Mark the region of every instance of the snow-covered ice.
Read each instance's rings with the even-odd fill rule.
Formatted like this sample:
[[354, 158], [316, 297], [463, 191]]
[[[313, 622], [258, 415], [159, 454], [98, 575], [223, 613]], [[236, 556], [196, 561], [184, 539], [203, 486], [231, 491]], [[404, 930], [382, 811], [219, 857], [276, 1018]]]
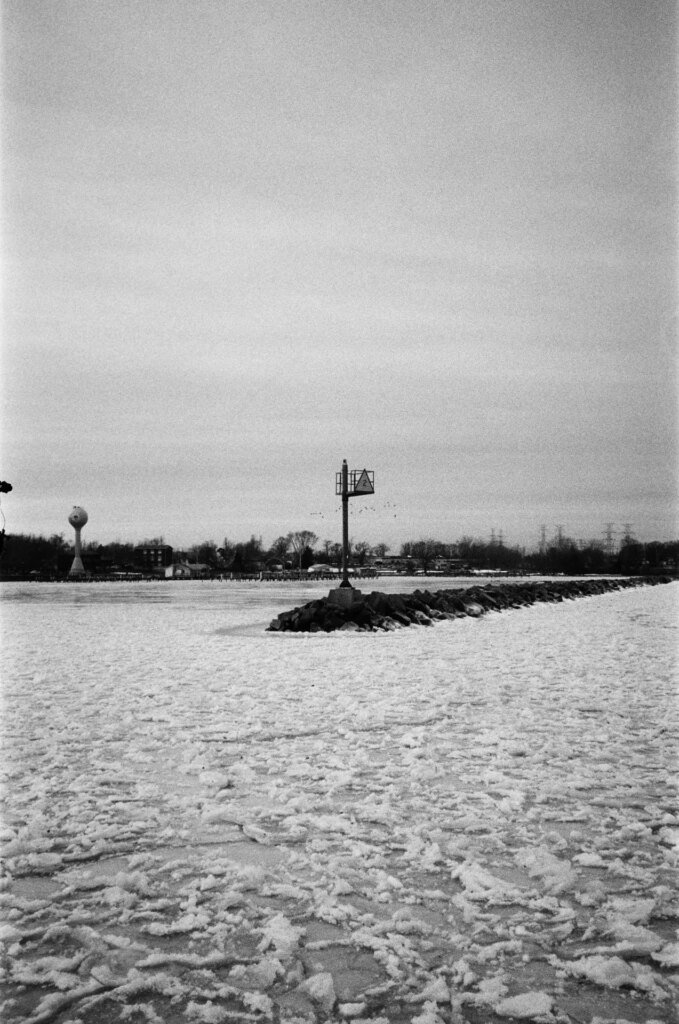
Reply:
[[[387, 633], [269, 634], [264, 628], [277, 613], [325, 593], [328, 584], [140, 583], [131, 584], [5, 584], [2, 591], [3, 681], [0, 939], [4, 977], [0, 1018], [8, 1023], [335, 1021], [434, 1024], [531, 1020], [546, 1024], [674, 1021], [679, 955], [677, 752], [677, 584], [670, 584]], [[378, 581], [382, 589], [414, 589], [422, 580]]]

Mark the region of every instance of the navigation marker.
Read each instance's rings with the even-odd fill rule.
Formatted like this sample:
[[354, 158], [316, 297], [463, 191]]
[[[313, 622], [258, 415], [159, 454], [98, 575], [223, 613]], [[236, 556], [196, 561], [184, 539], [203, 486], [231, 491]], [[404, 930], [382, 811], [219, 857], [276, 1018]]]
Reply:
[[363, 469], [362, 473], [354, 485], [353, 492], [355, 494], [370, 494], [374, 493], [374, 487], [369, 477], [367, 469]]

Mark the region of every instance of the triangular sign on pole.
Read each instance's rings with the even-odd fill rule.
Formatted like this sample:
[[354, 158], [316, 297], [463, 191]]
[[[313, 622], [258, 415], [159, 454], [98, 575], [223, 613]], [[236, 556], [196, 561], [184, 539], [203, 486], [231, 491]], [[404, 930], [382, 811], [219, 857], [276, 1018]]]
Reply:
[[374, 488], [371, 482], [366, 469], [364, 469], [354, 486], [354, 493], [359, 494], [370, 494], [374, 493]]

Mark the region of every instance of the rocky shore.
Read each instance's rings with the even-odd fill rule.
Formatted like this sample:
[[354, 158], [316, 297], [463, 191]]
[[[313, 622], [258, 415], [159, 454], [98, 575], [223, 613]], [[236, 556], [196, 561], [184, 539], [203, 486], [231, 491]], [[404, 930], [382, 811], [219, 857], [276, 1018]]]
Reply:
[[662, 576], [559, 580], [555, 581], [532, 581], [438, 590], [434, 592], [419, 589], [407, 594], [387, 594], [376, 590], [364, 596], [358, 590], [348, 595], [331, 592], [329, 596], [279, 614], [271, 623], [267, 630], [277, 632], [388, 631], [413, 625], [431, 626], [435, 621], [469, 616], [478, 617], [488, 612], [529, 606], [541, 602], [555, 602], [598, 595], [629, 588], [669, 583], [672, 579]]

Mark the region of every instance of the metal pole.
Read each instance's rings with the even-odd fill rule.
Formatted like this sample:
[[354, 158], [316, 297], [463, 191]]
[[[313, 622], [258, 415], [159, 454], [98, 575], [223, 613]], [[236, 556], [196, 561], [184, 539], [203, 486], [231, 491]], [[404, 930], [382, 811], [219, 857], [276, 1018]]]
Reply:
[[347, 461], [343, 459], [342, 468], [342, 505], [343, 527], [342, 558], [342, 578], [341, 587], [351, 587], [348, 577], [348, 562], [349, 540], [348, 511], [348, 503], [349, 499], [348, 490], [348, 470]]

